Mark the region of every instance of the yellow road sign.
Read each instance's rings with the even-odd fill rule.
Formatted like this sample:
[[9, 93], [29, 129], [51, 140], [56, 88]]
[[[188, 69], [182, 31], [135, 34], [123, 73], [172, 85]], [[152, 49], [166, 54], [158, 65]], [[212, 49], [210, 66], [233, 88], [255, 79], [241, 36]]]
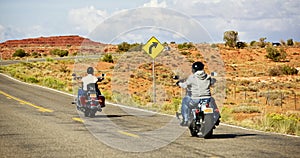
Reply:
[[157, 55], [163, 51], [164, 47], [153, 35], [143, 47], [143, 50], [153, 58], [153, 59], [157, 57]]

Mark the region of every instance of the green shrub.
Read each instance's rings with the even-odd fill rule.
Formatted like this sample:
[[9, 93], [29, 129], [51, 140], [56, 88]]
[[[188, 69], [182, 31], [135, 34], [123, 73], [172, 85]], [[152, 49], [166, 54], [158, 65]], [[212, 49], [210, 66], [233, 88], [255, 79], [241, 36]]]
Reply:
[[56, 89], [61, 90], [65, 88], [66, 84], [62, 81], [53, 77], [45, 77], [43, 80], [42, 84], [45, 86]]
[[281, 67], [281, 69], [283, 73], [283, 74], [288, 75], [294, 75], [298, 73], [298, 70], [296, 68], [285, 65]]
[[250, 106], [242, 105], [244, 106], [239, 106], [232, 109], [232, 113], [250, 113], [248, 114], [255, 113], [259, 113], [261, 112], [259, 108], [260, 107], [254, 106]]
[[179, 52], [183, 55], [188, 55], [192, 54], [188, 51]]
[[182, 44], [178, 44], [178, 49], [188, 49], [196, 47], [190, 42], [191, 43], [189, 43], [185, 42]]
[[288, 47], [289, 46], [293, 46], [294, 44], [293, 39], [288, 39], [287, 42]]
[[105, 54], [102, 58], [101, 60], [105, 62], [112, 63], [114, 63], [113, 58], [111, 54]]
[[264, 123], [268, 131], [281, 132], [279, 133], [294, 134], [299, 133], [300, 129], [300, 119], [299, 115], [295, 114], [282, 114], [272, 113], [267, 115]]
[[37, 83], [40, 81], [34, 77], [30, 76], [29, 77], [25, 77], [25, 82], [32, 83]]
[[13, 55], [13, 57], [20, 57], [21, 58], [27, 56], [27, 52], [26, 54], [25, 50], [21, 49], [17, 49]]
[[272, 47], [267, 47], [266, 52], [267, 50], [267, 54], [266, 57], [276, 62], [278, 62], [282, 60], [285, 60], [286, 58], [286, 53], [284, 49], [280, 49], [280, 50], [279, 52], [276, 48]]
[[69, 53], [67, 50], [53, 49], [55, 50], [51, 50], [50, 53], [52, 55], [58, 55], [60, 57], [68, 56], [68, 52]]
[[284, 65], [282, 66], [278, 66], [274, 68], [269, 69], [269, 75], [272, 76], [288, 75], [294, 75], [298, 74], [298, 70], [296, 68], [288, 66], [289, 65]]

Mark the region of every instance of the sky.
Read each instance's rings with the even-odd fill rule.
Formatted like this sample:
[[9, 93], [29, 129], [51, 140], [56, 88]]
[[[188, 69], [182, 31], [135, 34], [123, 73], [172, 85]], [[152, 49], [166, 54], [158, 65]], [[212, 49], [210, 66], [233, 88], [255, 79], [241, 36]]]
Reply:
[[25, 0], [0, 0], [0, 43], [9, 40], [18, 39], [64, 35], [78, 35], [89, 38], [93, 40], [105, 43], [117, 43], [122, 41], [144, 43], [152, 36], [158, 37], [161, 42], [181, 42], [185, 41], [194, 42], [223, 42], [223, 35], [225, 31], [233, 30], [238, 32], [238, 36], [240, 41], [250, 42], [254, 40], [258, 42], [261, 37], [267, 37], [266, 41], [273, 42], [279, 42], [283, 40], [293, 39], [295, 41], [300, 41], [300, 0], [191, 0], [88, 0]]

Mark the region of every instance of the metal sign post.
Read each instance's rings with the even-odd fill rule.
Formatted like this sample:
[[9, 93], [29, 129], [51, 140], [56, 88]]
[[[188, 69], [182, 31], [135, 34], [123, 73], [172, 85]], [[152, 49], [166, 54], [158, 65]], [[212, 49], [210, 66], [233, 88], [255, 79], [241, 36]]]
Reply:
[[159, 53], [161, 53], [164, 49], [164, 47], [153, 35], [143, 47], [143, 50], [153, 58], [152, 65], [153, 81], [153, 103], [157, 102], [156, 101], [156, 91], [155, 74], [155, 59]]

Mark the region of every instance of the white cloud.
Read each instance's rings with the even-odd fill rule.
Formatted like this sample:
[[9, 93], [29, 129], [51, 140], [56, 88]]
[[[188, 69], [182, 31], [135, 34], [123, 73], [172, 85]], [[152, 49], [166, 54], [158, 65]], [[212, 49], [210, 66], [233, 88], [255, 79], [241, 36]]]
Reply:
[[108, 13], [105, 11], [95, 9], [95, 7], [94, 6], [91, 6], [87, 7], [75, 9], [71, 9], [69, 12], [69, 15], [68, 15], [71, 22], [72, 23], [75, 25], [76, 30], [86, 32], [90, 32], [99, 24], [108, 16]]
[[258, 39], [262, 36], [270, 36], [269, 40], [277, 40], [291, 38], [297, 38], [299, 41], [300, 33], [294, 33], [300, 29], [300, 1], [291, 1], [269, 0], [260, 1], [256, 0], [247, 1], [243, 0], [194, 0], [189, 3], [183, 0], [177, 0], [175, 1], [168, 1], [168, 7], [173, 8], [186, 14], [191, 16], [200, 22], [210, 33], [216, 41], [222, 41], [223, 32], [227, 30], [235, 30], [241, 33], [240, 39], [249, 41]]
[[166, 1], [162, 1], [160, 4], [158, 1], [159, 0], [150, 0], [150, 2], [144, 4], [143, 7], [157, 7], [166, 8], [167, 6], [167, 5]]
[[4, 40], [5, 40], [5, 30], [4, 26], [0, 25], [0, 42]]

